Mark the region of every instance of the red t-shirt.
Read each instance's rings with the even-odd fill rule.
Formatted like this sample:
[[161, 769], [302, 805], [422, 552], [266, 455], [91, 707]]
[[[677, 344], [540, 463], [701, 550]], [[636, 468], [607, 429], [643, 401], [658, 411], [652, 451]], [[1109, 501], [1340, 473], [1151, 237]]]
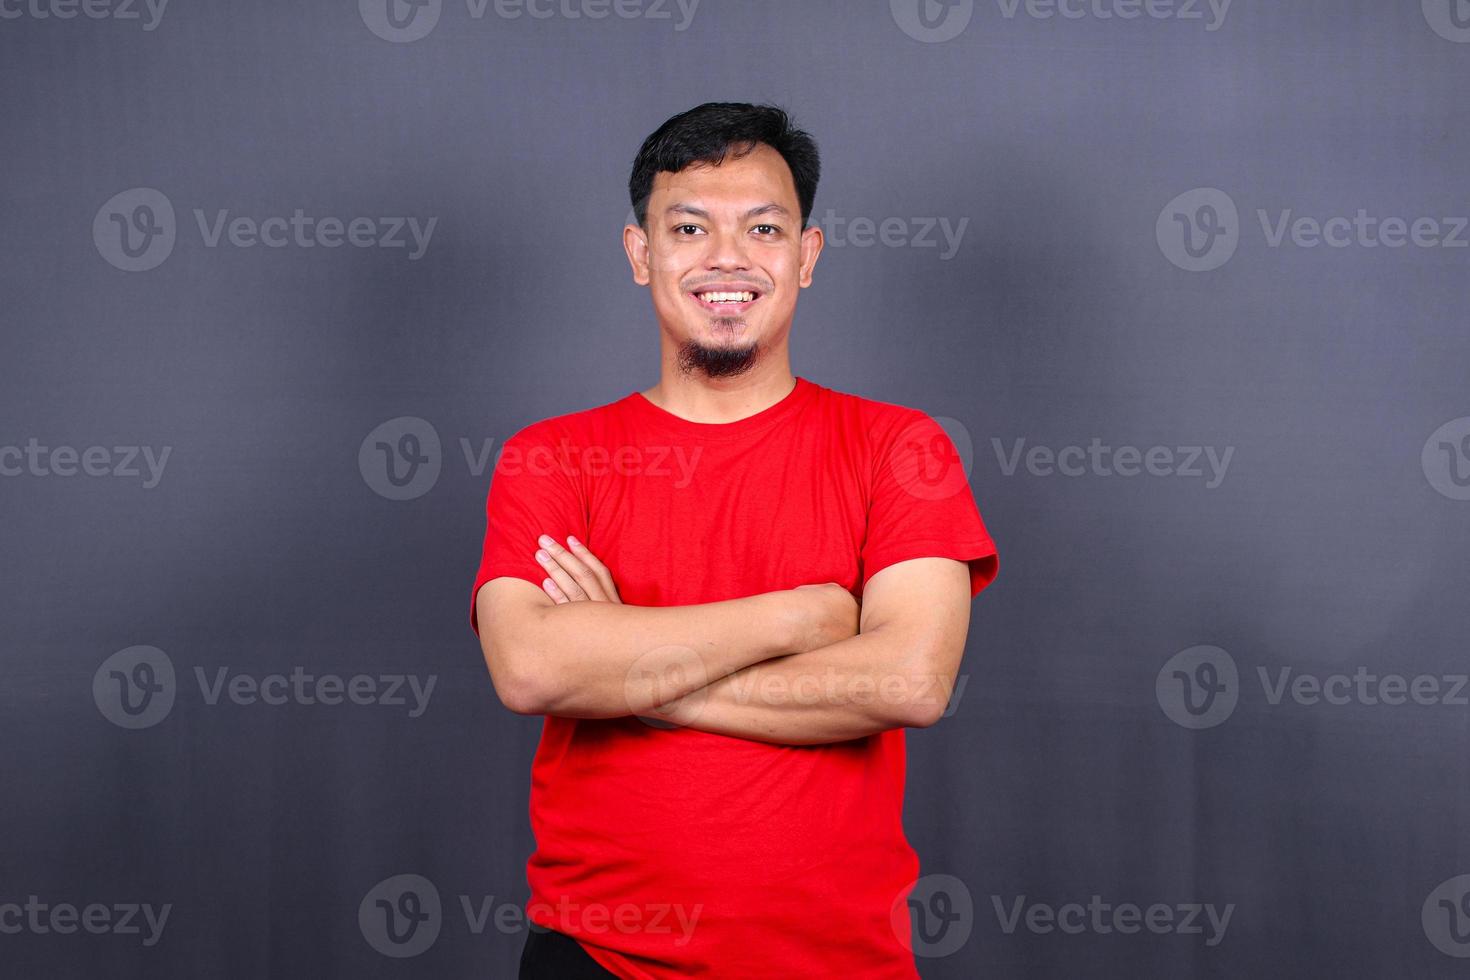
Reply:
[[[916, 978], [906, 913], [889, 915], [915, 881], [919, 863], [901, 828], [906, 753], [903, 728], [827, 745], [786, 746], [647, 723], [636, 717], [591, 720], [546, 716], [531, 772], [530, 818], [537, 846], [528, 863], [529, 919], [573, 936], [604, 967], [625, 978], [842, 976], [848, 978]], [[724, 425], [684, 421], [635, 392], [611, 404], [534, 423], [505, 442], [489, 489], [484, 549], [471, 596], [471, 625], [478, 634], [473, 596], [490, 579], [510, 575], [539, 586], [546, 576], [533, 557], [538, 535], [577, 536], [608, 566], [625, 604], [654, 606], [700, 604], [835, 580], [858, 596], [870, 576], [894, 562], [935, 555], [969, 562], [972, 597], [995, 577], [998, 561], [952, 441], [921, 411], [841, 393], [798, 377], [793, 392], [760, 413]]]

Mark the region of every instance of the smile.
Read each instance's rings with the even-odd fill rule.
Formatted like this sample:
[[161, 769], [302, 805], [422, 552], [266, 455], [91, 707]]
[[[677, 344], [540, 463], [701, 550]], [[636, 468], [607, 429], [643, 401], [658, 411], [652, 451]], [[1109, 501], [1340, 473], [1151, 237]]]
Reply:
[[751, 290], [703, 289], [689, 294], [693, 299], [708, 311], [725, 314], [737, 314], [745, 312], [761, 297], [761, 293]]

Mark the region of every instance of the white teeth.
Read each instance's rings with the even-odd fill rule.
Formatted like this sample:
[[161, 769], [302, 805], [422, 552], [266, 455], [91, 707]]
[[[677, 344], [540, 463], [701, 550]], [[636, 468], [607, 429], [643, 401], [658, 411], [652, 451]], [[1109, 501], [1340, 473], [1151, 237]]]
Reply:
[[751, 292], [705, 292], [696, 294], [704, 301], [712, 303], [742, 303], [754, 301], [755, 294]]

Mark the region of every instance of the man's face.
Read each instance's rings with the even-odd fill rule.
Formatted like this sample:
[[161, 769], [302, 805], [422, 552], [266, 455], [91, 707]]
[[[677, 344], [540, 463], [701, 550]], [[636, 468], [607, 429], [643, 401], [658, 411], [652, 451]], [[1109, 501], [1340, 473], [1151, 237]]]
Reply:
[[791, 171], [778, 151], [759, 143], [750, 153], [737, 159], [731, 154], [717, 167], [698, 163], [678, 173], [657, 173], [647, 211], [647, 231], [633, 224], [625, 227], [624, 242], [637, 284], [649, 286], [661, 328], [679, 351], [683, 366], [713, 376], [731, 376], [749, 369], [768, 349], [784, 344], [792, 322], [798, 290], [808, 285], [823, 241], [820, 229], [801, 230], [800, 207]]

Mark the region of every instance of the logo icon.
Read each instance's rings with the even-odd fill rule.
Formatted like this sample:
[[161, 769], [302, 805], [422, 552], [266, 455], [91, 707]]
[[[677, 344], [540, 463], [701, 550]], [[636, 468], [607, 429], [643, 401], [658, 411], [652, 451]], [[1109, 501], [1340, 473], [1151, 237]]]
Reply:
[[1166, 662], [1156, 676], [1156, 698], [1165, 715], [1180, 726], [1195, 730], [1215, 727], [1228, 719], [1237, 705], [1240, 687], [1236, 664], [1228, 652], [1216, 646], [1198, 645], [1177, 653]]
[[918, 41], [928, 43], [937, 43], [950, 40], [962, 33], [969, 24], [974, 12], [974, 0], [890, 0], [890, 8], [894, 21], [905, 34]]
[[[676, 645], [667, 645], [650, 650], [637, 658], [626, 673], [624, 685], [625, 703], [632, 708], [646, 704], [653, 705], [647, 713], [635, 716], [651, 727], [667, 730], [682, 727], [701, 715], [709, 696], [706, 688], [710, 681], [704, 661], [693, 648]], [[675, 699], [674, 693], [682, 689], [693, 692]], [[676, 702], [679, 722], [672, 721]]]
[[442, 925], [441, 901], [437, 888], [427, 879], [417, 874], [399, 874], [381, 881], [369, 891], [360, 904], [358, 915], [359, 927], [366, 941], [378, 952], [389, 957], [402, 958], [417, 956], [432, 946], [437, 939]]
[[1470, 43], [1470, 0], [1421, 0], [1423, 14], [1430, 27], [1441, 37], [1457, 43]]
[[930, 958], [947, 956], [961, 949], [968, 940], [974, 925], [973, 899], [967, 886], [957, 877], [945, 874], [933, 874], [920, 877], [911, 889], [899, 894], [890, 908], [890, 923], [897, 938], [915, 955]]
[[175, 672], [170, 658], [161, 650], [153, 646], [137, 645], [118, 651], [107, 658], [95, 672], [93, 680], [93, 696], [98, 709], [105, 718], [120, 727], [128, 729], [143, 729], [158, 724], [170, 713], [176, 697]]
[[104, 203], [95, 216], [93, 226], [94, 243], [102, 257], [116, 268], [130, 272], [148, 271], [163, 263], [173, 251], [177, 232], [174, 208], [166, 196], [153, 188], [137, 187], [118, 193]]
[[358, 462], [362, 478], [374, 492], [387, 499], [400, 501], [417, 498], [428, 492], [436, 483], [441, 471], [442, 459], [440, 439], [434, 427], [424, 419], [412, 416], [401, 416], [382, 423], [365, 437], [359, 449]]
[[1470, 416], [1448, 421], [1434, 432], [1425, 443], [1421, 455], [1422, 469], [1430, 485], [1443, 496], [1456, 500], [1470, 500]]
[[417, 41], [428, 35], [438, 23], [442, 10], [442, 0], [358, 0], [360, 16], [370, 31], [378, 37], [391, 42], [402, 43]]
[[1459, 958], [1470, 957], [1470, 874], [1450, 878], [1435, 888], [1426, 898], [1421, 911], [1421, 921], [1426, 936], [1435, 947], [1446, 955]]
[[921, 499], [941, 501], [969, 488], [969, 477], [973, 464], [973, 441], [968, 430], [961, 421], [947, 417], [930, 417], [926, 415], [903, 427], [889, 450], [889, 464], [895, 481], [908, 493]]
[[1192, 272], [1210, 271], [1224, 265], [1234, 254], [1239, 244], [1240, 228], [1237, 208], [1228, 194], [1216, 188], [1197, 188], [1176, 196], [1161, 211], [1156, 224], [1156, 236], [1159, 247], [1166, 258], [1177, 267]]

